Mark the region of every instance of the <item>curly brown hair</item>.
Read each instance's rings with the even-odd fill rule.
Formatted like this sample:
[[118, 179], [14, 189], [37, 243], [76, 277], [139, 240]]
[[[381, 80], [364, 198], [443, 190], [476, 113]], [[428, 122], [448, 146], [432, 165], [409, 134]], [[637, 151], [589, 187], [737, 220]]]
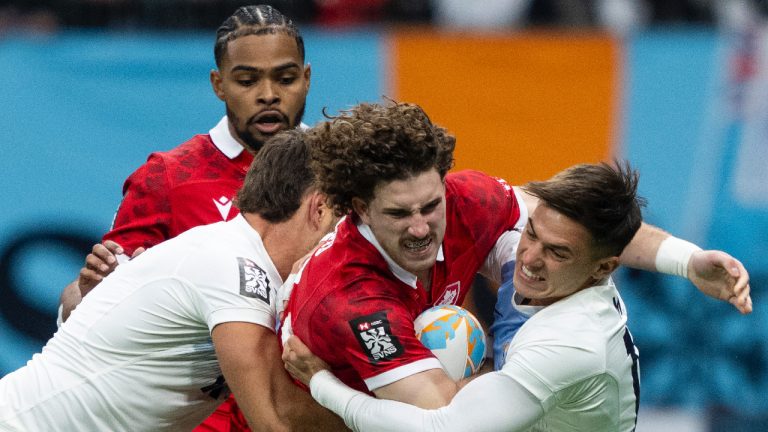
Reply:
[[442, 178], [453, 165], [453, 154], [456, 139], [444, 129], [432, 123], [427, 115], [418, 105], [393, 102], [387, 105], [362, 103], [319, 124], [308, 133], [307, 140], [311, 150], [311, 166], [317, 177], [320, 189], [328, 196], [329, 204], [339, 217], [352, 211], [352, 198], [356, 197], [368, 203], [374, 198], [374, 191], [377, 185], [397, 180], [403, 180], [435, 168]]

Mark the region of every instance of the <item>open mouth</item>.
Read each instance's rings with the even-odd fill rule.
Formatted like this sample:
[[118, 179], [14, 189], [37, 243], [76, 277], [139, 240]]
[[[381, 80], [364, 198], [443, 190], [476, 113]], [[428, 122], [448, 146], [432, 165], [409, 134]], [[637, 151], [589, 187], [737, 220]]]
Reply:
[[534, 273], [526, 266], [521, 264], [520, 268], [521, 272], [525, 277], [527, 279], [533, 281], [543, 281], [544, 279], [545, 278], [539, 276]]
[[285, 123], [285, 118], [280, 112], [266, 112], [268, 113], [263, 113], [256, 117], [252, 124], [261, 132], [265, 134], [273, 134], [283, 129]]

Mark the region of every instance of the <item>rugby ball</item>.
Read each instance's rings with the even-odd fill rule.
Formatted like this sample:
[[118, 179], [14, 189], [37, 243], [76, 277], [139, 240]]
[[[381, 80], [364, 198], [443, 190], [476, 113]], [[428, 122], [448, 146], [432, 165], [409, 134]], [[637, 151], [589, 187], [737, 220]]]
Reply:
[[443, 305], [430, 308], [420, 314], [413, 322], [417, 337], [438, 359], [449, 376], [456, 381], [470, 376], [478, 371], [483, 364], [486, 348], [486, 335], [478, 320], [468, 311], [458, 306], [452, 305]]

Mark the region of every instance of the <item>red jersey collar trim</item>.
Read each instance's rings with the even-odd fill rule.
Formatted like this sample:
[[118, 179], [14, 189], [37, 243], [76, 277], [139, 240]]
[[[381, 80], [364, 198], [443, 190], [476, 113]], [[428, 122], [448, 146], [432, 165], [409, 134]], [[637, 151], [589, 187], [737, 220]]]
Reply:
[[209, 134], [214, 145], [225, 155], [230, 159], [235, 159], [244, 151], [244, 147], [231, 135], [229, 128], [228, 117], [224, 116], [215, 127], [210, 130]]
[[[417, 288], [417, 277], [400, 266], [387, 254], [375, 237], [370, 227], [358, 220], [356, 226], [361, 235], [377, 249], [387, 263], [394, 276], [396, 277], [404, 283], [415, 289]], [[441, 245], [438, 251], [436, 261], [444, 261], [443, 247]]]

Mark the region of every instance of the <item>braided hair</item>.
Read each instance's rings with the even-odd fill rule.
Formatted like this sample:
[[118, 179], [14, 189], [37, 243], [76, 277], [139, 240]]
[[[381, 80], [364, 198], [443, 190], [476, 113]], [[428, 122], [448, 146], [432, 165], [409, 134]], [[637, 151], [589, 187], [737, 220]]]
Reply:
[[303, 63], [305, 56], [305, 51], [303, 38], [298, 28], [291, 20], [276, 9], [268, 5], [251, 5], [238, 8], [230, 17], [225, 20], [217, 30], [214, 48], [214, 56], [217, 67], [220, 67], [222, 58], [226, 53], [227, 47], [229, 42], [243, 36], [283, 33], [295, 38], [300, 57]]

